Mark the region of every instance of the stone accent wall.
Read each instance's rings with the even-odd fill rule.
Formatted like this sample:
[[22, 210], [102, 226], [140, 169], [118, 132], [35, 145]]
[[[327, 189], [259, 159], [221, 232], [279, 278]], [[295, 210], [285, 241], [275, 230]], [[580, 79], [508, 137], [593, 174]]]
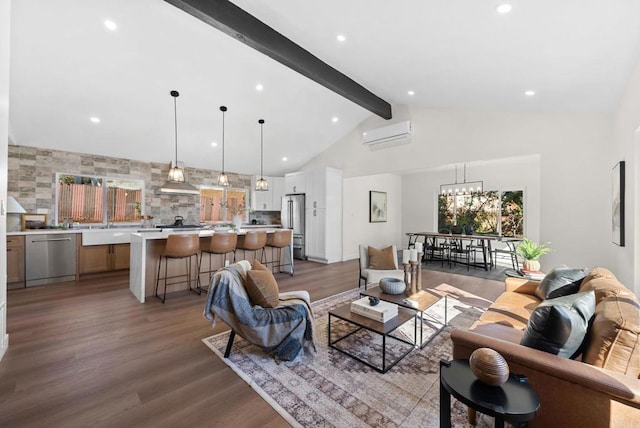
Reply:
[[[64, 173], [80, 175], [141, 179], [145, 181], [145, 205], [144, 214], [154, 216], [153, 224], [171, 224], [177, 215], [183, 216], [188, 224], [199, 223], [200, 215], [200, 201], [198, 195], [159, 195], [154, 192], [166, 181], [170, 163], [150, 163], [139, 161], [32, 147], [8, 145], [8, 194], [15, 197], [28, 212], [34, 212], [38, 209], [47, 209], [51, 220], [55, 218], [56, 173]], [[197, 187], [203, 185], [215, 186], [219, 171], [185, 167], [186, 181]], [[228, 173], [231, 187], [250, 189], [251, 179], [250, 175]]]

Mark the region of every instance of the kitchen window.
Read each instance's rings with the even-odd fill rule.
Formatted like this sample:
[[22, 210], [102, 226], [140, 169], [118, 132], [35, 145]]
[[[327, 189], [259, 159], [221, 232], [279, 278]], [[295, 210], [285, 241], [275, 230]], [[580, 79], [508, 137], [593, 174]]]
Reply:
[[144, 180], [126, 179], [57, 173], [56, 178], [57, 187], [56, 192], [56, 224], [72, 223], [77, 224], [98, 224], [105, 225], [117, 223], [136, 223], [141, 221], [141, 217], [144, 213]]
[[246, 189], [216, 187], [202, 187], [200, 190], [200, 205], [201, 203], [200, 218], [200, 222], [231, 222], [235, 215], [240, 215], [243, 221], [247, 221], [247, 200], [248, 194]]

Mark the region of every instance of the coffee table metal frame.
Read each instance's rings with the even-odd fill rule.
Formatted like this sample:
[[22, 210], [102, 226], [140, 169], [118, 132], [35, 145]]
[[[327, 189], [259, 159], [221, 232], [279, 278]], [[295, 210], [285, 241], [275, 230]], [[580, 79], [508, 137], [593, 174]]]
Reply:
[[[391, 333], [411, 319], [415, 317], [415, 313], [399, 306], [397, 316], [383, 323], [351, 312], [350, 303], [348, 303], [332, 310], [328, 314], [328, 345], [333, 348], [352, 358], [381, 373], [385, 373], [393, 367], [415, 348], [415, 340], [417, 337], [417, 329], [414, 324], [414, 342], [392, 335]], [[376, 333], [382, 336], [382, 367], [377, 366], [335, 345], [336, 344], [362, 329]], [[386, 361], [386, 340], [388, 337], [411, 346], [406, 351], [388, 365]], [[347, 334], [332, 341], [331, 332], [331, 322], [332, 317], [336, 318], [359, 327]]]
[[[366, 296], [379, 298], [380, 300], [396, 304], [401, 307], [414, 311], [416, 323], [420, 325], [420, 341], [414, 344], [422, 349], [436, 337], [448, 324], [447, 306], [448, 306], [447, 293], [442, 296], [421, 289], [418, 293], [407, 297], [418, 302], [418, 307], [414, 307], [407, 304], [403, 301], [407, 296], [403, 294], [394, 295], [385, 293], [381, 290], [379, 286], [376, 286], [360, 292], [360, 296]], [[425, 312], [443, 298], [445, 303], [444, 323]], [[433, 321], [441, 326], [425, 340], [423, 336], [423, 323], [425, 319]]]

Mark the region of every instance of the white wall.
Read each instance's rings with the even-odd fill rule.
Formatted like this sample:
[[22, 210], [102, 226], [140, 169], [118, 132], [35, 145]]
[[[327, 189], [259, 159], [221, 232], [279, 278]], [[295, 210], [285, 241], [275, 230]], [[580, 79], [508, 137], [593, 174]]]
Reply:
[[[555, 251], [545, 256], [542, 263], [544, 269], [562, 264], [584, 267], [602, 266], [615, 269], [610, 229], [611, 218], [610, 207], [611, 165], [603, 160], [610, 159], [612, 122], [610, 117], [602, 115], [577, 115], [485, 110], [457, 110], [453, 109], [399, 108], [394, 106], [394, 121], [411, 119], [414, 132], [410, 143], [382, 150], [370, 151], [362, 145], [361, 132], [385, 124], [381, 118], [371, 118], [362, 123], [360, 127], [311, 161], [305, 168], [328, 165], [342, 169], [346, 178], [385, 173], [406, 175], [457, 163], [479, 164], [500, 159], [539, 156], [539, 183], [527, 183], [540, 191], [538, 224], [529, 224], [530, 231], [541, 241], [550, 241]], [[434, 198], [428, 198], [429, 203], [418, 207], [431, 217], [435, 211]], [[415, 210], [413, 205], [405, 206], [404, 197], [402, 210]], [[402, 231], [417, 225], [413, 224], [402, 225]], [[347, 231], [350, 226], [347, 219], [344, 224]], [[468, 179], [483, 178], [468, 175]]]
[[5, 213], [7, 196], [7, 175], [8, 171], [7, 150], [9, 138], [8, 122], [9, 112], [9, 95], [10, 21], [10, 0], [0, 0], [0, 205], [0, 240], [0, 279], [0, 359], [2, 359], [7, 348], [9, 339], [6, 326], [7, 321], [6, 314], [7, 293], [6, 258], [6, 217]]
[[[401, 198], [402, 181], [400, 175], [390, 174], [381, 174], [359, 177], [345, 178], [343, 182], [343, 260], [349, 260], [359, 257], [358, 248], [359, 244], [369, 244], [373, 245], [392, 244], [401, 245], [401, 217], [402, 213]], [[387, 222], [379, 223], [369, 223], [369, 194], [370, 190], [387, 192]]]
[[630, 287], [633, 283], [635, 294], [640, 296], [640, 227], [638, 223], [640, 218], [640, 137], [638, 131], [640, 127], [640, 60], [631, 75], [625, 89], [615, 117], [613, 135], [613, 143], [607, 157], [607, 165], [610, 169], [619, 161], [624, 160], [626, 169], [625, 242], [625, 247], [620, 247], [610, 244], [613, 249], [615, 260], [614, 266], [616, 275], [622, 282]]

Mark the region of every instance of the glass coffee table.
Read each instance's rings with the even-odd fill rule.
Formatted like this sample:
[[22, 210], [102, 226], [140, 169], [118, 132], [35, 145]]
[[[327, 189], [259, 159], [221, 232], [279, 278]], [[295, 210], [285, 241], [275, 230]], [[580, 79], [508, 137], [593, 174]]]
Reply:
[[[414, 349], [417, 332], [414, 327], [414, 342], [390, 334], [416, 316], [414, 312], [399, 306], [397, 316], [383, 323], [355, 313], [351, 312], [351, 304], [347, 303], [328, 312], [328, 345], [348, 356], [355, 359], [381, 373], [385, 373], [394, 366]], [[361, 357], [350, 351], [348, 346], [341, 347], [339, 343], [349, 338], [363, 329], [378, 334], [382, 336], [382, 365], [376, 365], [371, 361]], [[356, 328], [332, 340], [332, 317], [342, 320]], [[401, 352], [394, 357], [393, 361], [387, 362], [387, 339], [393, 339], [407, 345], [407, 350]]]
[[[440, 295], [432, 291], [421, 290], [410, 296], [406, 296], [404, 293], [395, 295], [384, 293], [379, 286], [376, 286], [360, 292], [361, 296], [375, 297], [383, 301], [396, 304], [402, 308], [406, 308], [413, 311], [416, 324], [420, 326], [419, 331], [419, 342], [417, 339], [415, 345], [422, 349], [446, 327], [448, 323], [447, 312], [447, 294]], [[444, 300], [444, 322], [441, 321], [428, 314], [427, 311], [443, 298]], [[425, 338], [424, 333], [425, 328], [424, 323], [425, 320], [430, 321], [438, 326], [435, 331]], [[404, 300], [408, 298], [418, 302], [416, 306], [412, 306]]]

